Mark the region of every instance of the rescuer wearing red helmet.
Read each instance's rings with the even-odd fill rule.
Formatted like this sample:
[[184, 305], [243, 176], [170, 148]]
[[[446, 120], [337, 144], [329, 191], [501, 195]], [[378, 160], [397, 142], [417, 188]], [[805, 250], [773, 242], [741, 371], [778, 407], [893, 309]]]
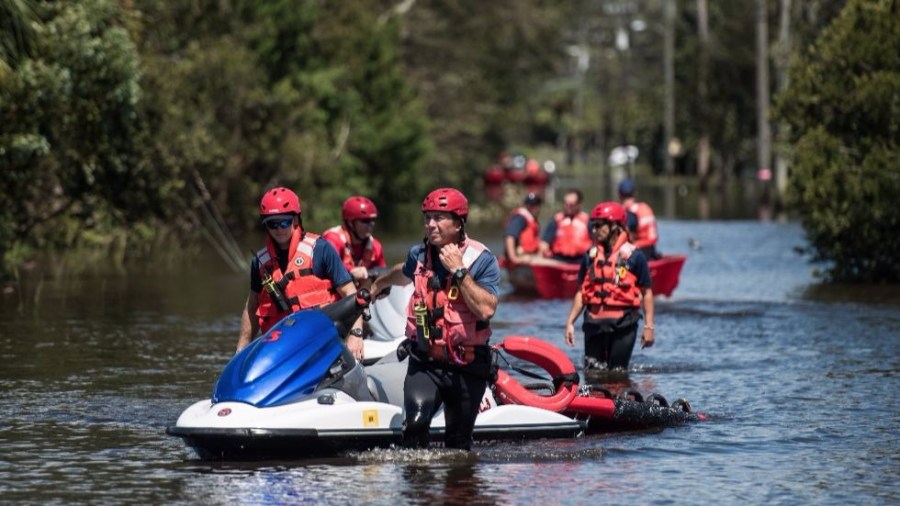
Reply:
[[432, 417], [443, 403], [446, 423], [445, 447], [470, 450], [475, 419], [491, 375], [490, 320], [495, 313], [498, 301], [500, 274], [497, 260], [487, 247], [467, 236], [464, 229], [468, 211], [468, 201], [462, 193], [452, 188], [440, 188], [428, 194], [422, 205], [425, 241], [412, 247], [405, 263], [397, 265], [373, 283], [372, 292], [377, 294], [386, 286], [414, 283], [414, 291], [407, 309], [407, 340], [402, 347], [410, 357], [404, 385], [404, 409], [403, 442], [405, 446], [423, 448], [429, 446], [429, 431]]
[[623, 369], [627, 371], [636, 339], [641, 307], [645, 321], [641, 339], [641, 348], [649, 347], [654, 344], [654, 303], [650, 273], [646, 258], [641, 251], [628, 241], [628, 234], [626, 230], [626, 212], [623, 206], [616, 202], [604, 202], [597, 205], [589, 215], [594, 244], [584, 256], [578, 278], [581, 289], [575, 294], [565, 327], [565, 341], [571, 347], [575, 342], [574, 322], [584, 310], [583, 328], [585, 339], [585, 352], [584, 359], [585, 371]]
[[[265, 192], [260, 203], [260, 218], [267, 231], [266, 245], [258, 250], [251, 261], [250, 276], [250, 291], [241, 317], [241, 327], [237, 350], [244, 348], [260, 330], [263, 334], [284, 317], [296, 311], [327, 305], [341, 297], [355, 293], [356, 289], [348, 272], [334, 249], [325, 240], [314, 234], [305, 232], [302, 226], [300, 200], [294, 192], [286, 188], [278, 187]], [[347, 347], [357, 359], [361, 359], [363, 349], [362, 322], [359, 318], [354, 324], [346, 341]]]
[[540, 245], [540, 226], [538, 218], [543, 199], [539, 194], [531, 192], [524, 197], [522, 206], [515, 208], [506, 220], [504, 244], [506, 259], [513, 264], [531, 264], [537, 259]]
[[349, 271], [357, 285], [367, 282], [369, 275], [368, 269], [375, 267], [385, 267], [385, 262], [382, 244], [372, 234], [378, 212], [374, 203], [368, 198], [361, 196], [352, 196], [345, 201], [342, 207], [342, 224], [331, 228], [324, 232], [322, 237], [330, 243], [339, 254], [345, 266]]

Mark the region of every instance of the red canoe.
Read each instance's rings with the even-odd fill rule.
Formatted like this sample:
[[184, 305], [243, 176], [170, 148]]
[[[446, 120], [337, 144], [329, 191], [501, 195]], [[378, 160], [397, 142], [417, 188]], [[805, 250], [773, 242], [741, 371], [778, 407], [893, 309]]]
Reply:
[[[569, 298], [573, 297], [578, 288], [577, 280], [579, 268], [578, 264], [548, 264], [508, 266], [502, 259], [500, 264], [507, 268], [508, 275], [510, 282], [519, 293], [536, 293], [541, 299], [550, 299]], [[686, 255], [668, 255], [649, 261], [654, 294], [670, 297], [677, 286], [681, 270], [686, 260]]]

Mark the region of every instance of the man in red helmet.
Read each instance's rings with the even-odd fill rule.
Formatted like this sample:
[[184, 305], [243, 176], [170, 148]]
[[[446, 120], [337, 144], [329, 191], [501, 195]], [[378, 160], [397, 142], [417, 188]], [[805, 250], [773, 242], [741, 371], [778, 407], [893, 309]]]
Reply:
[[500, 272], [496, 258], [484, 245], [468, 237], [464, 229], [468, 211], [467, 198], [454, 188], [441, 188], [430, 193], [423, 202], [425, 242], [412, 247], [405, 263], [399, 264], [373, 283], [372, 292], [377, 294], [386, 286], [414, 283], [415, 288], [407, 309], [407, 340], [402, 348], [409, 352], [410, 358], [404, 385], [404, 413], [403, 439], [405, 447], [428, 447], [431, 418], [443, 404], [446, 423], [445, 447], [470, 450], [474, 425], [485, 390], [491, 378], [490, 321], [496, 310], [499, 290]]
[[583, 330], [585, 337], [585, 352], [584, 359], [585, 371], [623, 369], [627, 371], [636, 339], [641, 307], [645, 318], [641, 339], [641, 348], [649, 347], [654, 344], [654, 306], [651, 277], [647, 261], [642, 252], [629, 242], [626, 227], [626, 211], [618, 202], [606, 202], [596, 205], [590, 215], [594, 245], [585, 255], [579, 273], [580, 290], [575, 294], [565, 327], [565, 341], [571, 347], [575, 342], [574, 322], [584, 310]]
[[372, 234], [376, 219], [378, 215], [376, 205], [369, 199], [362, 196], [352, 196], [345, 201], [342, 208], [342, 224], [331, 228], [324, 232], [322, 237], [330, 243], [339, 254], [345, 266], [358, 286], [366, 282], [369, 276], [368, 269], [372, 267], [385, 267], [385, 262], [382, 245]]
[[[266, 245], [256, 253], [251, 262], [250, 277], [250, 291], [242, 314], [239, 340], [237, 346], [239, 352], [260, 332], [264, 333], [284, 317], [296, 311], [324, 306], [356, 291], [352, 278], [335, 251], [328, 242], [314, 234], [305, 232], [302, 226], [300, 200], [294, 192], [286, 188], [280, 187], [265, 192], [260, 205], [260, 219], [267, 230]], [[363, 346], [361, 317], [354, 324], [346, 341], [347, 347], [357, 359], [362, 359]]]

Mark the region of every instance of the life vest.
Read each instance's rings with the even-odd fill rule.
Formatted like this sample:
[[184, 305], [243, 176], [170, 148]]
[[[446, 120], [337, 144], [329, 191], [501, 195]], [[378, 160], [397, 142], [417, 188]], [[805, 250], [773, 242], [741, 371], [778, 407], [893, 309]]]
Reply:
[[507, 220], [507, 226], [514, 216], [519, 215], [523, 217], [526, 221], [526, 227], [523, 229], [518, 238], [518, 246], [524, 254], [532, 254], [538, 252], [540, 243], [540, 225], [534, 216], [524, 207], [519, 207], [511, 213]]
[[602, 246], [594, 246], [588, 253], [591, 262], [581, 288], [582, 300], [590, 316], [596, 319], [617, 319], [623, 316], [627, 310], [639, 307], [641, 302], [641, 289], [637, 285], [637, 276], [627, 269], [627, 260], [636, 249], [634, 245], [627, 242], [627, 234], [623, 231], [615, 242], [609, 255], [605, 255]]
[[593, 242], [588, 229], [589, 216], [584, 212], [579, 212], [576, 216], [572, 217], [566, 216], [564, 213], [560, 212], [553, 217], [556, 223], [556, 233], [550, 250], [555, 254], [570, 257], [574, 257], [582, 255], [591, 248]]
[[624, 206], [628, 211], [636, 215], [638, 223], [634, 236], [633, 244], [638, 248], [642, 248], [655, 246], [658, 240], [658, 231], [655, 216], [650, 206], [643, 202], [638, 202], [629, 198]]
[[327, 239], [331, 236], [336, 236], [339, 240], [343, 247], [338, 250], [343, 263], [348, 270], [352, 270], [355, 267], [361, 266], [367, 268], [373, 267], [374, 263], [376, 240], [371, 236], [368, 237], [364, 246], [362, 255], [358, 259], [354, 259], [351, 239], [348, 231], [342, 225], [338, 225], [329, 229], [323, 233], [323, 237]]
[[291, 305], [290, 312], [281, 312], [266, 290], [260, 290], [256, 314], [262, 334], [287, 315], [298, 310], [319, 307], [333, 302], [339, 298], [330, 280], [317, 277], [312, 273], [314, 248], [318, 235], [310, 233], [304, 234], [299, 228], [294, 231], [289, 248], [292, 253], [288, 260], [286, 272], [282, 272], [278, 263], [276, 246], [270, 237], [267, 238], [266, 245], [256, 253], [260, 266], [260, 274], [263, 279], [268, 273], [276, 283], [286, 277], [288, 281], [284, 288], [285, 297]]
[[[435, 271], [430, 245], [426, 245], [422, 255], [418, 260], [414, 277], [414, 291], [407, 308], [407, 318], [406, 335], [409, 339], [418, 340], [420, 352], [426, 345], [428, 357], [435, 360], [459, 364], [469, 364], [474, 359], [474, 347], [487, 345], [491, 334], [489, 321], [478, 320], [466, 304], [452, 276], [447, 276], [446, 282], [440, 287]], [[485, 245], [468, 238], [462, 247], [463, 263], [468, 270], [483, 251], [489, 251]]]

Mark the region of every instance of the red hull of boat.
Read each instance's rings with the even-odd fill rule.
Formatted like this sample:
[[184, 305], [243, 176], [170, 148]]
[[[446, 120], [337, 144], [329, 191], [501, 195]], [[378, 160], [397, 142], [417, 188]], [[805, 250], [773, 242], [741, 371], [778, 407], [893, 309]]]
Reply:
[[[580, 265], [570, 264], [558, 265], [522, 265], [511, 268], [506, 266], [511, 284], [520, 292], [529, 292], [536, 293], [541, 299], [549, 299], [572, 298], [579, 288], [577, 280]], [[681, 270], [686, 260], [686, 255], [667, 255], [648, 262], [653, 283], [653, 291], [655, 295], [671, 296], [678, 284]]]

